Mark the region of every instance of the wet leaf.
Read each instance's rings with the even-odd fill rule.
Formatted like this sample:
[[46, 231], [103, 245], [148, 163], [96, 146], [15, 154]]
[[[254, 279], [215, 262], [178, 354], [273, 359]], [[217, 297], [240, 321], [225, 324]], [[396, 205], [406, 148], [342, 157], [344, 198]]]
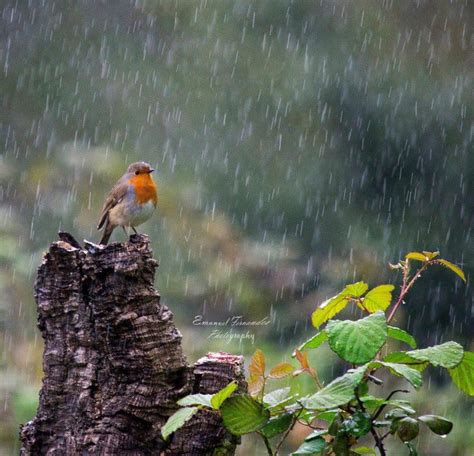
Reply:
[[417, 420], [410, 417], [406, 417], [399, 420], [398, 425], [397, 434], [403, 442], [407, 442], [412, 440], [418, 436], [419, 430], [419, 425]]
[[422, 384], [422, 377], [419, 371], [408, 366], [404, 364], [400, 364], [387, 362], [383, 361], [370, 362], [369, 367], [373, 368], [377, 368], [381, 366], [388, 368], [393, 374], [404, 377], [407, 380], [416, 388], [419, 388]]
[[260, 431], [264, 435], [268, 438], [272, 438], [277, 435], [285, 431], [289, 428], [292, 423], [293, 419], [293, 414], [287, 413], [271, 419]]
[[465, 351], [461, 363], [454, 368], [449, 369], [448, 371], [453, 381], [459, 389], [460, 389], [471, 396], [474, 396], [474, 352]]
[[455, 368], [462, 360], [464, 351], [462, 346], [456, 342], [450, 341], [445, 343], [423, 349], [408, 351], [406, 355], [418, 361], [427, 361], [434, 366], [440, 366], [446, 368]]
[[401, 341], [409, 345], [411, 348], [416, 349], [417, 347], [416, 341], [413, 336], [410, 335], [410, 334], [403, 330], [397, 327], [391, 326], [387, 326], [388, 337]]
[[235, 435], [241, 435], [255, 431], [263, 427], [268, 422], [270, 415], [268, 411], [259, 403], [247, 395], [238, 395], [226, 399], [220, 408], [221, 415], [225, 426], [229, 431]]
[[328, 334], [328, 338], [331, 349], [343, 359], [354, 364], [363, 364], [373, 359], [376, 354], [385, 343], [387, 336], [387, 326], [385, 316], [382, 312], [378, 312], [356, 321], [343, 320], [345, 321], [331, 320], [328, 324], [326, 330]]
[[432, 432], [442, 436], [446, 435], [450, 433], [453, 427], [453, 423], [443, 417], [434, 415], [424, 415], [418, 417], [418, 420], [422, 422], [428, 426]]
[[306, 408], [318, 410], [325, 410], [334, 408], [347, 403], [354, 398], [354, 390], [361, 381], [367, 368], [363, 367], [350, 371], [342, 376], [337, 378], [313, 395], [301, 399], [301, 401]]
[[291, 453], [292, 456], [307, 455], [316, 455], [320, 453], [320, 452], [324, 450], [326, 444], [325, 440], [321, 437], [317, 437], [310, 440], [309, 441], [305, 440], [299, 448], [295, 452]]

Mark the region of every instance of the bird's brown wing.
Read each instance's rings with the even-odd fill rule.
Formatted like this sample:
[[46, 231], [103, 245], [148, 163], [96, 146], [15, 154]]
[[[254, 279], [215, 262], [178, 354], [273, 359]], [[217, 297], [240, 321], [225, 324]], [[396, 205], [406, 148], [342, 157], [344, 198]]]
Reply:
[[127, 192], [128, 188], [127, 180], [120, 179], [117, 183], [112, 189], [108, 195], [106, 199], [102, 210], [97, 228], [99, 230], [101, 229], [107, 219], [109, 211], [119, 203], [123, 199]]

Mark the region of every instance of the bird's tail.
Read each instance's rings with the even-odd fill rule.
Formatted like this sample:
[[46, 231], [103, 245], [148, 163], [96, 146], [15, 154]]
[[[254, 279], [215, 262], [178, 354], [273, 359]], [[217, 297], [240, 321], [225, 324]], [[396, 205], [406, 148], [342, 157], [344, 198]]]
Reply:
[[115, 227], [107, 219], [103, 233], [100, 243], [102, 245], [107, 245], [107, 244], [112, 233]]

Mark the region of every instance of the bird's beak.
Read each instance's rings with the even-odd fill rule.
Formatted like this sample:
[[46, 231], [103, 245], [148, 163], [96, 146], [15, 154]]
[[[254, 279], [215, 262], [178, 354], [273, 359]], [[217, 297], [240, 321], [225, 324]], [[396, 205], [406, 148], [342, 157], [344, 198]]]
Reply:
[[155, 170], [156, 169], [150, 168], [149, 171], [149, 173], [153, 173]]

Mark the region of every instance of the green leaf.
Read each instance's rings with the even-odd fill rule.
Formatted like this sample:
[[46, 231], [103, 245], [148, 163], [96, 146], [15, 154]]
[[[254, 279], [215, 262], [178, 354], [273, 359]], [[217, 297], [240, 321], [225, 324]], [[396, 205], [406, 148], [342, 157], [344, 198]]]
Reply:
[[346, 286], [342, 292], [343, 294], [348, 295], [352, 297], [359, 297], [367, 291], [368, 287], [368, 286], [365, 282], [361, 281], [360, 281], [353, 284], [350, 284]]
[[358, 297], [367, 291], [368, 285], [363, 282], [358, 282], [346, 286], [342, 292], [322, 303], [312, 314], [312, 324], [317, 328], [322, 324], [344, 309], [351, 298]]
[[171, 416], [169, 418], [161, 430], [162, 435], [165, 440], [174, 432], [185, 424], [199, 409], [196, 407], [188, 407], [180, 409]]
[[376, 456], [377, 453], [376, 452], [373, 448], [365, 447], [360, 447], [352, 449], [353, 452], [360, 455], [374, 455]]
[[366, 371], [366, 366], [363, 366], [350, 371], [342, 376], [337, 378], [313, 395], [301, 399], [301, 403], [308, 409], [323, 410], [331, 409], [350, 402], [354, 397], [354, 390], [361, 381]]
[[287, 413], [271, 419], [259, 432], [268, 438], [272, 438], [277, 435], [285, 431], [289, 428], [292, 423], [293, 419], [293, 414]]
[[[313, 349], [317, 348], [324, 343], [327, 339], [328, 338], [326, 330], [323, 330], [319, 332], [314, 336], [302, 344], [297, 348], [301, 351], [302, 351], [306, 349]], [[293, 358], [295, 355], [295, 353], [293, 353]]]
[[419, 371], [403, 364], [392, 363], [383, 361], [370, 362], [369, 367], [372, 368], [377, 368], [381, 366], [388, 368], [390, 371], [396, 375], [404, 377], [407, 380], [416, 388], [420, 387], [422, 383], [422, 377]]
[[226, 399], [220, 408], [221, 415], [225, 426], [232, 433], [236, 435], [241, 435], [255, 431], [263, 427], [268, 422], [270, 414], [263, 406], [248, 395], [238, 395]]
[[341, 427], [341, 431], [345, 433], [353, 436], [358, 438], [363, 436], [370, 432], [371, 426], [371, 417], [367, 412], [363, 412], [357, 409], [350, 418], [344, 420]]
[[269, 393], [264, 396], [263, 401], [266, 404], [270, 407], [273, 408], [286, 403], [293, 398], [290, 395], [290, 387], [280, 388]]
[[466, 282], [466, 278], [464, 273], [461, 268], [460, 268], [456, 265], [448, 261], [443, 259], [436, 260], [436, 262], [444, 266], [452, 271], [456, 274], [465, 282]]
[[449, 369], [448, 371], [453, 381], [457, 387], [469, 395], [474, 397], [474, 352], [470, 352], [466, 351], [460, 364], [454, 368]]
[[392, 297], [392, 292], [395, 287], [389, 284], [378, 286], [372, 289], [367, 293], [363, 299], [362, 306], [367, 310], [372, 313], [378, 311], [385, 311], [390, 304]]
[[393, 352], [388, 354], [383, 358], [385, 362], [390, 362], [408, 365], [410, 367], [421, 372], [430, 364], [426, 361], [418, 361], [412, 358], [405, 353], [407, 352]]
[[404, 442], [407, 447], [408, 447], [409, 451], [409, 456], [418, 456], [418, 454], [414, 445], [410, 442]]
[[299, 448], [295, 452], [291, 453], [292, 456], [307, 455], [316, 455], [320, 453], [324, 450], [326, 444], [325, 440], [321, 437], [316, 437], [318, 438], [313, 438], [309, 441], [305, 440]]
[[404, 257], [408, 260], [415, 260], [425, 262], [429, 260], [429, 258], [425, 255], [423, 253], [417, 252], [410, 252]]
[[451, 432], [453, 427], [453, 423], [443, 417], [434, 415], [424, 415], [418, 417], [418, 420], [422, 422], [428, 426], [432, 432], [442, 436], [446, 435]]
[[236, 381], [232, 381], [225, 387], [213, 395], [210, 401], [211, 403], [212, 408], [218, 410], [223, 402], [237, 389], [238, 385]]
[[406, 352], [406, 355], [418, 361], [427, 361], [434, 366], [440, 366], [446, 368], [453, 368], [460, 364], [463, 358], [464, 351], [462, 346], [456, 342], [450, 341], [445, 343], [423, 349], [415, 350]]
[[419, 430], [419, 425], [417, 420], [410, 417], [406, 417], [399, 420], [397, 428], [397, 434], [403, 442], [407, 442], [412, 440], [418, 436]]
[[336, 320], [331, 320], [326, 327], [330, 348], [343, 359], [354, 364], [362, 364], [372, 360], [377, 353], [384, 344], [387, 337], [387, 325], [385, 316], [383, 312], [377, 312], [362, 319], [355, 321], [346, 320], [342, 321]]
[[188, 406], [205, 406], [211, 408], [211, 402], [212, 394], [193, 394], [185, 397], [177, 401], [177, 404], [183, 407]]
[[387, 326], [387, 329], [388, 337], [401, 341], [409, 345], [411, 348], [416, 349], [417, 345], [415, 339], [410, 334], [403, 330], [397, 327], [389, 326]]

